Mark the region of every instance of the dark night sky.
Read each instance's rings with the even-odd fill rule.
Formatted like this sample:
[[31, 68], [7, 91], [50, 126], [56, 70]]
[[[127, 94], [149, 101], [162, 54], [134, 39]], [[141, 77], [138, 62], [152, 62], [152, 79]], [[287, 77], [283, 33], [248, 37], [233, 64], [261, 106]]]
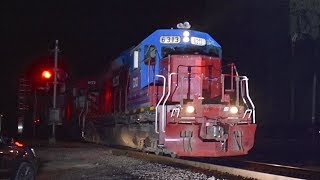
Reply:
[[[120, 52], [125, 49], [136, 44], [157, 28], [164, 28], [173, 27], [179, 22], [186, 20], [197, 22], [203, 14], [205, 9], [205, 2], [194, 4], [178, 2], [168, 2], [132, 1], [128, 2], [122, 1], [107, 1], [96, 3], [85, 1], [68, 2], [58, 1], [45, 2], [41, 1], [37, 2], [21, 2], [15, 3], [8, 3], [2, 6], [2, 41], [2, 45], [4, 52], [4, 56], [7, 60], [2, 62], [9, 66], [16, 66], [20, 71], [29, 63], [42, 56], [48, 56], [48, 49], [52, 48], [54, 40], [58, 38], [61, 43], [62, 54], [67, 62], [76, 73], [83, 73], [92, 72], [102, 65], [106, 65], [105, 61], [109, 61], [116, 56]], [[184, 6], [181, 4], [188, 4]]]
[[207, 8], [205, 1], [200, 1], [196, 4], [184, 1], [159, 1], [155, 2], [147, 1], [120, 1], [113, 0], [109, 1], [37, 1], [12, 1], [1, 4], [0, 8], [1, 26], [1, 42], [0, 46], [1, 56], [1, 68], [0, 79], [2, 83], [0, 95], [0, 111], [3, 112], [10, 121], [15, 121], [17, 81], [19, 77], [27, 72], [34, 71], [35, 66], [51, 63], [53, 54], [48, 51], [54, 47], [54, 42], [57, 38], [60, 42], [61, 55], [59, 61], [65, 65], [69, 72], [70, 76], [74, 78], [80, 75], [85, 76], [106, 70], [109, 62], [117, 56], [122, 51], [134, 45], [136, 45], [144, 38], [158, 28], [166, 28], [175, 27], [177, 23], [187, 20], [193, 23], [194, 27], [201, 25], [201, 20]]
[[[49, 61], [50, 57], [49, 49], [53, 48], [55, 38], [60, 41], [61, 54], [71, 76], [87, 75], [107, 69], [108, 63], [122, 51], [137, 44], [155, 30], [159, 28], [166, 28], [175, 27], [178, 22], [189, 21], [193, 29], [209, 32], [223, 47], [224, 56], [233, 59], [239, 67], [241, 72], [248, 75], [253, 81], [252, 90], [255, 91], [253, 98], [258, 99], [271, 93], [266, 90], [268, 84], [261, 83], [274, 78], [280, 69], [286, 69], [289, 51], [288, 38], [289, 26], [287, 1], [253, 1], [249, 0], [241, 1], [213, 1], [209, 0], [189, 1], [170, 1], [166, 0], [158, 1], [148, 1], [144, 0], [132, 1], [117, 0], [99, 1], [79, 1], [9, 1], [0, 5], [1, 29], [1, 41], [0, 46], [2, 71], [0, 76], [2, 84], [0, 94], [1, 98], [0, 111], [8, 113], [10, 118], [14, 118], [16, 98], [16, 83], [19, 76], [23, 75], [31, 65]], [[265, 103], [261, 100], [258, 105]], [[278, 66], [273, 67], [276, 61]], [[274, 69], [275, 73], [269, 70]]]

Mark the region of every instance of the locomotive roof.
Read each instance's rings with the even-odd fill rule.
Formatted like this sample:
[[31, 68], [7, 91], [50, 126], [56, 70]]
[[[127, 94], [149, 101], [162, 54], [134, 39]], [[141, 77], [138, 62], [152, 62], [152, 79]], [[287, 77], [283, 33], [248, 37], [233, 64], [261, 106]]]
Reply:
[[[204, 32], [197, 31], [188, 29], [160, 29], [155, 31], [147, 37], [136, 46], [128, 49], [124, 51], [114, 60], [112, 64], [112, 68], [115, 69], [126, 64], [132, 66], [133, 51], [139, 50], [144, 51], [145, 47], [155, 46], [159, 50], [164, 47], [167, 48], [179, 49], [180, 47], [184, 52], [191, 48], [198, 49], [202, 49], [202, 51], [208, 52], [213, 49], [214, 49], [218, 57], [222, 57], [222, 49], [220, 45], [213, 37], [208, 34]], [[188, 36], [188, 41], [183, 40], [187, 34]], [[163, 54], [159, 54], [160, 58], [164, 58]]]
[[169, 45], [181, 45], [179, 46], [194, 45], [191, 41], [187, 42], [183, 42], [181, 39], [182, 42], [178, 43], [161, 43], [161, 37], [178, 36], [182, 38], [184, 37], [184, 32], [189, 32], [189, 37], [201, 38], [205, 40], [206, 44], [204, 45], [208, 46], [211, 45], [217, 47], [217, 48], [221, 48], [221, 45], [208, 34], [207, 33], [193, 30], [185, 29], [160, 29], [155, 31], [141, 42], [140, 44], [147, 44], [162, 45], [164, 44]]

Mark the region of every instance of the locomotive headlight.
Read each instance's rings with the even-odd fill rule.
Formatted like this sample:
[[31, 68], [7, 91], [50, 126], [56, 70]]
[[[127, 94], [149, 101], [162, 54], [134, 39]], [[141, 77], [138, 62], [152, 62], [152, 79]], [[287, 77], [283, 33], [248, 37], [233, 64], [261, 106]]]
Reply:
[[190, 38], [187, 36], [186, 35], [183, 39], [183, 43], [184, 42], [186, 43], [190, 41]]
[[231, 114], [235, 114], [238, 113], [238, 108], [235, 106], [231, 106], [233, 107], [230, 107], [229, 111]]
[[195, 110], [196, 109], [192, 106], [187, 106], [186, 111], [188, 113], [193, 113]]
[[189, 37], [190, 35], [189, 31], [184, 31], [183, 34], [184, 37]]

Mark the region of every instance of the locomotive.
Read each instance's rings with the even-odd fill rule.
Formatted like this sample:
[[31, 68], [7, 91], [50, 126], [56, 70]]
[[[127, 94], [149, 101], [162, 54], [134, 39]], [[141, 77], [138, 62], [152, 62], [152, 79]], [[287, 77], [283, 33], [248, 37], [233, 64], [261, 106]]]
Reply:
[[80, 128], [82, 138], [87, 141], [111, 145], [120, 145], [158, 154], [165, 154], [173, 157], [180, 156], [190, 156], [213, 157], [244, 155], [253, 147], [256, 128], [255, 113], [255, 107], [250, 97], [247, 77], [239, 75], [236, 67], [233, 63], [222, 66], [222, 48], [209, 34], [181, 27], [176, 29], [160, 29], [155, 31], [137, 45], [123, 52], [113, 61], [108, 71], [95, 77], [84, 78], [73, 85], [72, 113]]

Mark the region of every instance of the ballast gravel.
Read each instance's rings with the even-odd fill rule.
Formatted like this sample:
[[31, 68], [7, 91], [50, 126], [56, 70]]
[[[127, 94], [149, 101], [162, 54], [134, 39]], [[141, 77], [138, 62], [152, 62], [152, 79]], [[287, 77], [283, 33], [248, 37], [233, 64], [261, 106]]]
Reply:
[[72, 147], [48, 147], [36, 148], [36, 153], [39, 160], [39, 171], [36, 179], [42, 180], [47, 179], [59, 179], [63, 180], [76, 179], [105, 179], [109, 180], [136, 179], [165, 180], [182, 180], [186, 179], [195, 180], [203, 180], [230, 179], [230, 177], [218, 177], [210, 173], [198, 172], [194, 170], [181, 168], [158, 163], [150, 162], [146, 160], [138, 159], [130, 157], [113, 155], [105, 147], [89, 144], [85, 144]]

